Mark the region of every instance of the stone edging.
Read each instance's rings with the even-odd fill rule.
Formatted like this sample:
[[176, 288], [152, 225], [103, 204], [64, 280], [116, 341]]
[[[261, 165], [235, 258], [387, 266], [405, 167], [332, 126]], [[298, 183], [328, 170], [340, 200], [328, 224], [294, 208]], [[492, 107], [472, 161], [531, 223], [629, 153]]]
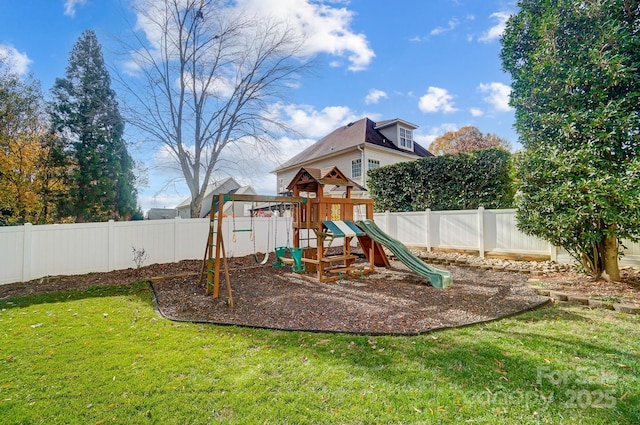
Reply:
[[549, 297], [552, 302], [557, 302], [569, 304], [586, 306], [593, 308], [613, 310], [624, 313], [631, 314], [640, 314], [640, 306], [632, 304], [627, 304], [610, 302], [603, 300], [593, 299], [586, 296], [566, 293], [564, 292], [546, 288], [530, 283], [529, 288], [533, 290], [539, 295]]
[[542, 262], [531, 262], [511, 260], [491, 259], [482, 258], [475, 256], [462, 254], [435, 252], [427, 252], [423, 250], [414, 250], [414, 253], [428, 263], [464, 267], [476, 268], [484, 270], [503, 271], [507, 272], [529, 274], [531, 277], [529, 287], [539, 295], [549, 297], [552, 302], [558, 302], [595, 308], [613, 310], [629, 314], [640, 314], [640, 305], [609, 302], [604, 300], [594, 299], [584, 295], [570, 294], [536, 285], [535, 282], [542, 283], [534, 277], [543, 276], [548, 272], [558, 272], [568, 270], [571, 266], [548, 261]]

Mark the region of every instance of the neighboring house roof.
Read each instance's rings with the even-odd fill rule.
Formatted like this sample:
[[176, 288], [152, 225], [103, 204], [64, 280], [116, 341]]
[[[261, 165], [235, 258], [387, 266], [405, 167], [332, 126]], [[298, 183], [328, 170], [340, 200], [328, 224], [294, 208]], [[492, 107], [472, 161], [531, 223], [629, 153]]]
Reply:
[[178, 216], [178, 211], [175, 209], [155, 208], [151, 208], [147, 213], [147, 219], [149, 220], [168, 219], [172, 219]]
[[[244, 186], [239, 188], [228, 191], [227, 193], [232, 194], [243, 194], [256, 195], [256, 193], [252, 186]], [[231, 203], [224, 202], [226, 203], [223, 209], [223, 214], [229, 214], [230, 210], [235, 206]], [[207, 208], [202, 208], [207, 210], [204, 216], [209, 216], [211, 212], [210, 203]], [[220, 205], [216, 204], [216, 209], [213, 213], [218, 213], [219, 206]]]
[[363, 144], [373, 145], [396, 151], [400, 153], [422, 157], [433, 156], [430, 152], [414, 141], [414, 152], [400, 148], [386, 138], [378, 129], [386, 127], [393, 124], [400, 123], [413, 129], [417, 128], [415, 125], [399, 119], [388, 120], [378, 123], [374, 122], [367, 117], [357, 121], [341, 127], [335, 130], [323, 138], [284, 163], [274, 171], [280, 171], [298, 165], [306, 163], [330, 155], [339, 153], [341, 151], [352, 149]]
[[[237, 188], [241, 186], [231, 176], [213, 184], [208, 185], [205, 191], [204, 198], [208, 197], [218, 189], [223, 186], [230, 182], [234, 183]], [[192, 198], [190, 195], [188, 198], [179, 204], [176, 208], [177, 209], [190, 208], [190, 205]]]

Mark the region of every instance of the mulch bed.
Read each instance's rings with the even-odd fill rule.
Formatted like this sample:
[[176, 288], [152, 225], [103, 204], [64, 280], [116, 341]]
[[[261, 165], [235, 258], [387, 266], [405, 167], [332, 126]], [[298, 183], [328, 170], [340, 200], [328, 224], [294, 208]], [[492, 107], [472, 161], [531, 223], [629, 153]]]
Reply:
[[[447, 267], [454, 275], [454, 285], [443, 290], [434, 288], [424, 279], [411, 272], [400, 263], [393, 261], [391, 269], [377, 268], [375, 272], [362, 277], [352, 276], [340, 282], [323, 283], [298, 277], [287, 269], [274, 269], [269, 266], [256, 267], [253, 257], [230, 258], [230, 276], [234, 304], [233, 308], [228, 307], [227, 289], [221, 275], [220, 296], [216, 300], [198, 285], [196, 276], [182, 277], [156, 281], [152, 285], [158, 311], [164, 316], [173, 320], [224, 324], [276, 329], [357, 333], [368, 334], [412, 334], [492, 320], [534, 308], [548, 302], [548, 298], [539, 296], [527, 287], [527, 275], [457, 267]], [[201, 262], [193, 262], [193, 273], [199, 272]]]
[[[274, 269], [268, 265], [256, 266], [253, 256], [229, 259], [231, 281], [235, 306], [229, 309], [223, 278], [218, 299], [213, 299], [197, 281], [202, 263], [196, 259], [166, 264], [154, 264], [140, 268], [70, 276], [52, 276], [26, 282], [0, 285], [0, 301], [8, 298], [71, 290], [84, 290], [94, 286], [123, 284], [159, 276], [164, 278], [151, 283], [157, 310], [164, 316], [173, 320], [214, 323], [291, 330], [325, 331], [376, 334], [413, 334], [496, 319], [540, 306], [549, 301], [528, 287], [529, 274], [507, 272], [449, 265], [440, 267], [453, 273], [454, 285], [443, 290], [431, 287], [429, 283], [404, 267], [401, 263], [392, 261], [392, 269], [379, 268], [361, 279], [357, 276], [346, 279], [341, 283], [323, 283], [302, 279], [287, 269]], [[623, 269], [622, 283], [596, 280], [575, 271], [545, 274], [537, 277], [547, 288], [598, 299], [612, 299], [640, 306], [640, 269]]]

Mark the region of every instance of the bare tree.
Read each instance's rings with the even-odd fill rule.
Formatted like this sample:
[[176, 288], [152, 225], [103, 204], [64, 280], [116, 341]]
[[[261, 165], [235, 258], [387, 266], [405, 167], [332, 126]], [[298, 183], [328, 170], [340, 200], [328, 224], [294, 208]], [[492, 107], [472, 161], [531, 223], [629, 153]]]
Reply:
[[120, 79], [132, 99], [125, 110], [130, 123], [149, 134], [150, 138], [162, 143], [180, 168], [191, 193], [191, 217], [199, 216], [206, 187], [223, 164], [221, 153], [226, 147], [248, 144], [249, 149], [242, 147], [239, 151], [252, 152], [273, 150], [274, 135], [287, 129], [269, 114], [269, 104], [281, 99], [288, 84], [308, 67], [300, 59], [303, 43], [293, 30], [284, 23], [262, 18], [247, 17], [228, 8], [223, 0], [138, 0], [135, 5], [138, 18], [134, 44], [125, 45], [130, 57], [128, 77]]

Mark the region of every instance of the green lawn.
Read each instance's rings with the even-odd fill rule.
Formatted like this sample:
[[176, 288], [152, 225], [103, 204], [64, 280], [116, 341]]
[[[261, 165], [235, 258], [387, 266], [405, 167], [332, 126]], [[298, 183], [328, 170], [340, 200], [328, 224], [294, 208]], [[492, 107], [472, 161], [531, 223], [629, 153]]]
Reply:
[[222, 423], [249, 424], [417, 424], [421, 423], [528, 424], [587, 424], [640, 423], [640, 317], [608, 311], [554, 306], [499, 321], [411, 337], [371, 337], [354, 335], [275, 331], [174, 322], [156, 316], [146, 283], [0, 301], [0, 424], [107, 424], [116, 423], [199, 424]]

